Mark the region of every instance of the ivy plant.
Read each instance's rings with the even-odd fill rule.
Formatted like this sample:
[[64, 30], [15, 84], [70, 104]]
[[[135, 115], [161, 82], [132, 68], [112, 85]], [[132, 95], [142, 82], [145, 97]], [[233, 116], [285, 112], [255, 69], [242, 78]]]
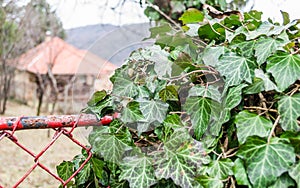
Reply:
[[[300, 33], [298, 20], [290, 21], [287, 13], [283, 12], [283, 24], [271, 21], [261, 21], [262, 12], [252, 11], [243, 14], [243, 18], [234, 14], [228, 16], [223, 19], [213, 19], [202, 12], [189, 9], [180, 18], [184, 29], [174, 28], [167, 23], [151, 29], [151, 37], [157, 42], [152, 46], [134, 51], [123, 66], [117, 69], [111, 79], [113, 86], [112, 91], [97, 91], [83, 112], [95, 114], [99, 118], [106, 114], [117, 112], [121, 115], [108, 126], [94, 127], [88, 138], [94, 154], [92, 159], [78, 175], [73, 183], [77, 187], [128, 187], [137, 188], [182, 187], [186, 188], [203, 187], [234, 187], [238, 186], [257, 187], [279, 187], [300, 186], [299, 168], [300, 144], [299, 120], [300, 114], [300, 72], [299, 39]], [[75, 171], [81, 161], [85, 159], [85, 155], [81, 155], [68, 162], [64, 162], [57, 167], [59, 175], [63, 178]]]

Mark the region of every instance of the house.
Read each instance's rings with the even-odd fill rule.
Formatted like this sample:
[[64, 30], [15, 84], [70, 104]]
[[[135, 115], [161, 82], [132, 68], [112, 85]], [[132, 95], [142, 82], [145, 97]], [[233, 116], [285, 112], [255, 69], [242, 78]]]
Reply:
[[111, 84], [109, 80], [110, 76], [116, 68], [116, 66], [105, 60], [86, 50], [80, 50], [69, 44], [57, 37], [48, 37], [45, 41], [34, 48], [21, 55], [17, 60], [17, 69], [13, 83], [13, 91], [12, 96], [16, 99], [25, 103], [33, 107], [37, 107], [39, 104], [39, 97], [43, 96], [42, 99], [42, 110], [47, 113], [78, 113], [85, 105], [89, 98], [95, 90], [111, 89]]

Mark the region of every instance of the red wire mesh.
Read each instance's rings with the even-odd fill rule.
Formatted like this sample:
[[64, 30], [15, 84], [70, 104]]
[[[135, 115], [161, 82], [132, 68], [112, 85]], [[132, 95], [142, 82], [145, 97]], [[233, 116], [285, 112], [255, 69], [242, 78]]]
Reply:
[[[32, 117], [5, 118], [0, 118], [0, 141], [5, 138], [7, 138], [12, 141], [15, 145], [25, 151], [29, 155], [33, 158], [34, 163], [27, 171], [13, 186], [14, 188], [19, 186], [36, 168], [38, 166], [62, 184], [64, 188], [80, 171], [90, 159], [92, 156], [91, 148], [84, 145], [74, 138], [72, 134], [75, 128], [79, 126], [83, 126], [109, 124], [112, 120], [114, 116], [107, 116], [103, 117], [100, 121], [93, 115], [85, 114], [80, 115], [66, 116], [54, 116]], [[49, 168], [40, 162], [40, 159], [45, 153], [61, 136], [66, 136], [72, 142], [80, 147], [87, 152], [88, 156], [78, 169], [66, 180], [64, 180], [55, 173], [49, 170]], [[53, 128], [55, 132], [50, 142], [39, 152], [35, 153], [23, 145], [18, 139], [15, 135], [15, 130], [34, 129], [38, 128]], [[71, 127], [70, 131], [64, 128], [64, 127]], [[4, 188], [1, 184], [0, 188]]]

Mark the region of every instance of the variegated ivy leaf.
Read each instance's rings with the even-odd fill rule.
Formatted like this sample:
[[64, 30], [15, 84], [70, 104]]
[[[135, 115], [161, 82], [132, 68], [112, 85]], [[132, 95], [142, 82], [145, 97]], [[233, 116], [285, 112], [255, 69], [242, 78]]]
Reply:
[[221, 75], [226, 77], [226, 85], [228, 86], [232, 86], [237, 85], [243, 82], [243, 81], [247, 81], [248, 83], [252, 83], [252, 78], [254, 74], [254, 70], [257, 66], [255, 62], [248, 58], [244, 57], [232, 52], [229, 52], [220, 57], [219, 63], [217, 65], [217, 69], [221, 74]]
[[158, 179], [167, 179], [171, 178], [174, 183], [182, 187], [196, 187], [200, 185], [194, 180], [197, 169], [201, 167], [203, 163], [207, 163], [210, 161], [209, 157], [205, 155], [205, 151], [201, 143], [192, 139], [185, 129], [179, 129], [171, 135], [169, 140], [168, 140], [163, 147], [163, 152], [156, 156], [155, 167], [155, 174]]
[[[221, 46], [216, 46], [218, 47], [206, 47], [202, 55], [202, 59], [205, 65], [211, 66], [215, 66], [219, 61], [219, 57], [225, 53], [225, 47]], [[212, 55], [213, 54], [215, 55]]]
[[159, 95], [160, 99], [164, 101], [164, 102], [169, 101], [176, 101], [180, 100], [178, 98], [178, 93], [175, 86], [173, 85], [169, 85], [167, 86], [159, 92]]
[[263, 37], [259, 39], [258, 40], [255, 47], [255, 56], [257, 57], [257, 61], [259, 65], [262, 65], [270, 55], [271, 55], [276, 51], [282, 49], [282, 48], [285, 44], [285, 41], [279, 39], [275, 39], [271, 37], [268, 37], [266, 38]]
[[135, 101], [131, 101], [133, 102], [128, 103], [126, 107], [123, 109], [122, 113], [121, 120], [126, 123], [130, 123], [138, 121], [144, 119], [144, 117], [142, 113], [139, 108], [139, 103]]
[[[285, 173], [279, 177], [273, 185], [269, 186], [269, 188], [279, 188], [288, 187], [286, 188], [291, 187], [295, 187], [295, 184], [292, 178], [286, 173]], [[298, 171], [297, 173], [299, 173]]]
[[236, 179], [238, 185], [245, 185], [251, 188], [251, 185], [248, 179], [246, 170], [245, 169], [243, 160], [239, 158], [237, 158], [234, 162], [233, 170], [235, 179]]
[[294, 179], [298, 186], [299, 188], [300, 182], [300, 172], [299, 174], [300, 170], [300, 163], [298, 160], [298, 163], [294, 164], [291, 168], [288, 173], [289, 173], [290, 176]]
[[202, 97], [189, 97], [186, 101], [184, 108], [186, 110], [187, 114], [191, 116], [191, 119], [192, 125], [194, 129], [196, 138], [199, 139], [200, 139], [206, 130], [207, 130], [209, 121], [210, 121], [211, 115], [211, 108], [212, 102], [210, 99]]
[[120, 179], [123, 180], [127, 180], [132, 188], [142, 188], [149, 187], [157, 182], [154, 175], [154, 170], [151, 158], [144, 156], [141, 157], [135, 156], [131, 157], [128, 157], [124, 158], [120, 166], [121, 170]]
[[271, 139], [269, 144], [266, 140], [259, 137], [249, 137], [245, 144], [241, 145], [237, 154], [237, 156], [243, 159], [246, 163], [248, 176], [251, 182], [254, 187], [267, 187], [275, 183], [276, 179], [283, 173], [288, 171], [290, 167], [295, 161], [295, 155], [293, 147], [283, 141], [287, 141], [275, 137]]
[[115, 80], [112, 93], [117, 96], [122, 97], [132, 98], [136, 96], [138, 93], [138, 89], [136, 85], [133, 81], [128, 78], [124, 77], [116, 77]]
[[221, 102], [221, 94], [219, 90], [219, 87], [217, 87], [213, 85], [209, 85], [207, 88], [203, 86], [199, 86], [197, 85], [193, 87], [189, 90], [189, 97], [197, 97], [202, 96], [200, 97], [211, 98], [213, 100], [218, 101], [216, 102]]
[[236, 116], [235, 121], [235, 122], [237, 129], [237, 134], [239, 142], [242, 144], [246, 141], [247, 137], [255, 135], [258, 136], [262, 137], [266, 137], [268, 136], [273, 124], [272, 121], [269, 120], [265, 118], [254, 113], [251, 113], [247, 111], [242, 111]]
[[140, 109], [146, 121], [151, 123], [152, 122], [157, 121], [160, 123], [162, 123], [166, 117], [167, 112], [168, 108], [168, 104], [163, 102], [159, 100], [150, 100], [142, 99], [138, 101], [140, 105]]
[[253, 40], [249, 41], [244, 41], [231, 45], [231, 47], [236, 48], [238, 48], [239, 49], [241, 54], [243, 55], [241, 56], [248, 57], [252, 57], [254, 53], [254, 48], [257, 41], [256, 40]]
[[277, 90], [278, 92], [278, 89], [276, 85], [269, 79], [268, 75], [267, 75], [260, 69], [255, 69], [255, 76], [258, 78], [262, 79], [264, 87], [264, 90], [266, 91]]
[[281, 98], [278, 102], [278, 109], [279, 113], [281, 116], [280, 122], [281, 126], [284, 130], [290, 130], [297, 131], [299, 130], [299, 126], [297, 122], [297, 118], [300, 117], [300, 93], [299, 93], [292, 96], [285, 96]]
[[107, 161], [115, 164], [119, 164], [121, 161], [125, 152], [126, 151], [131, 149], [131, 146], [130, 146], [122, 140], [120, 139], [115, 135], [108, 133], [108, 129], [104, 129], [101, 127], [102, 128], [94, 129], [89, 136], [89, 141], [95, 153], [96, 153], [103, 157], [105, 161]]
[[196, 178], [196, 180], [200, 183], [202, 187], [207, 188], [223, 188], [224, 186], [222, 180], [219, 179], [215, 177], [205, 176], [207, 175], [202, 175]]
[[228, 176], [233, 175], [233, 171], [232, 168], [234, 165], [234, 163], [230, 160], [232, 159], [222, 159], [218, 160], [213, 160], [209, 165], [206, 170], [206, 172], [210, 177], [214, 177], [219, 179], [222, 180], [228, 178]]
[[168, 58], [169, 54], [167, 51], [163, 50], [158, 46], [154, 46], [152, 47], [151, 48], [151, 56], [149, 59], [149, 60], [154, 62], [155, 63], [154, 68], [155, 72], [156, 72], [158, 77], [161, 78], [166, 77], [170, 77], [172, 72], [172, 63]]
[[297, 80], [300, 79], [300, 56], [297, 54], [290, 54], [285, 52], [279, 51], [277, 53], [268, 58], [267, 66], [266, 68], [267, 72], [271, 73], [275, 80], [280, 91], [282, 91], [286, 89]]

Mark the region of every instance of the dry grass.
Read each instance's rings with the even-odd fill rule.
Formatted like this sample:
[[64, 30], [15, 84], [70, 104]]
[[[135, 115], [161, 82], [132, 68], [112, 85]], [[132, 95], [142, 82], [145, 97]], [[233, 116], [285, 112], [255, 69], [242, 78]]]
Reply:
[[[0, 142], [0, 186], [11, 187], [27, 172], [34, 163], [33, 158], [14, 144], [9, 138], [3, 138]], [[81, 148], [72, 142], [65, 136], [61, 136], [49, 150], [43, 156], [40, 161], [50, 169], [51, 171], [56, 173], [56, 166], [64, 160], [71, 160], [75, 155], [80, 154]], [[50, 141], [54, 133], [54, 130], [24, 130], [15, 132], [15, 136], [19, 139], [17, 140], [36, 154], [40, 152]], [[55, 179], [39, 167], [38, 167], [18, 186], [21, 187], [28, 188], [26, 187], [50, 188], [59, 186], [59, 181]], [[4, 116], [19, 116], [23, 115], [27, 116], [34, 115], [35, 111], [30, 107], [13, 102], [10, 101], [7, 107], [7, 112]], [[83, 136], [85, 129], [83, 128], [77, 128], [74, 133], [74, 137], [82, 143], [87, 144], [87, 139]], [[50, 131], [50, 138], [48, 135]]]

